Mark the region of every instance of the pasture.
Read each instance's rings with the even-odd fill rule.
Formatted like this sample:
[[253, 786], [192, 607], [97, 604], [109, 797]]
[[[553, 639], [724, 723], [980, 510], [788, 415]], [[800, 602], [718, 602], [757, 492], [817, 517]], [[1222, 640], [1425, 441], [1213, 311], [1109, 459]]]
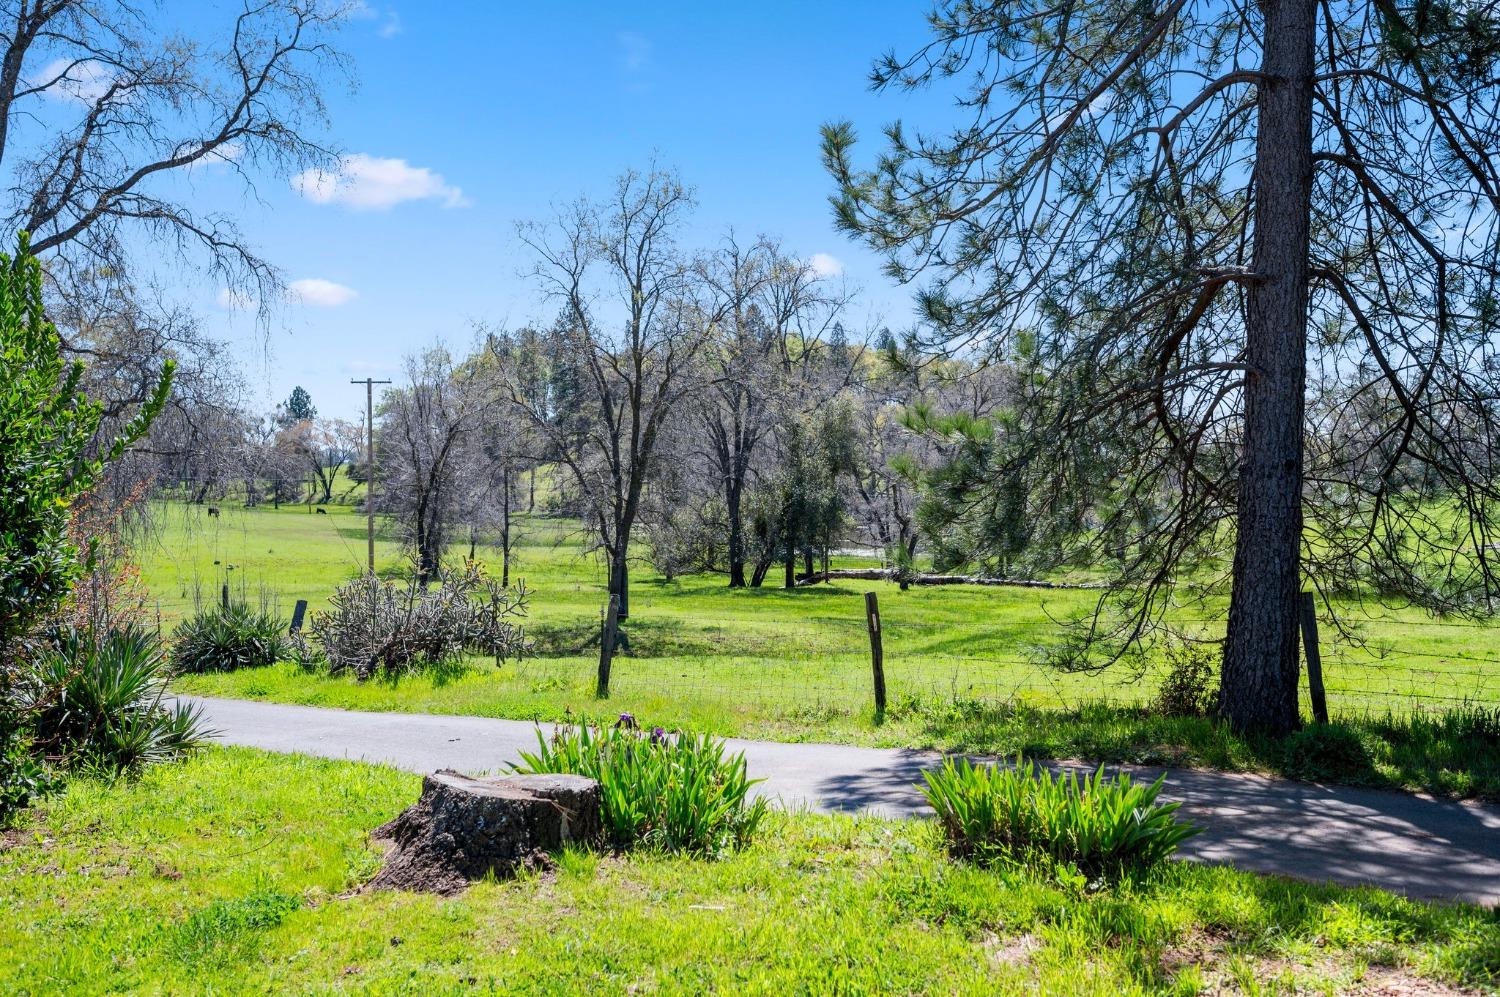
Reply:
[[[530, 592], [529, 632], [536, 643], [536, 655], [519, 662], [474, 661], [464, 672], [364, 681], [307, 674], [288, 662], [267, 669], [180, 678], [178, 688], [197, 693], [340, 707], [555, 720], [629, 712], [649, 723], [778, 740], [819, 740], [1258, 770], [1491, 797], [1500, 794], [1500, 748], [1466, 716], [1500, 702], [1500, 665], [1493, 663], [1495, 630], [1407, 611], [1361, 621], [1363, 647], [1327, 640], [1323, 652], [1331, 709], [1356, 730], [1360, 745], [1325, 771], [1297, 769], [1280, 743], [1235, 737], [1203, 719], [1161, 716], [1146, 708], [1155, 695], [1160, 665], [1139, 676], [1122, 667], [1100, 675], [1059, 673], [1038, 663], [1038, 651], [1060, 633], [1059, 620], [1087, 609], [1095, 595], [1088, 591], [944, 586], [901, 591], [893, 584], [844, 581], [805, 587], [728, 590], [720, 576], [688, 576], [666, 581], [642, 561], [634, 570], [627, 650], [615, 658], [609, 701], [594, 697], [604, 573], [571, 520], [522, 516], [512, 573]], [[365, 519], [344, 505], [319, 516], [303, 507], [225, 509], [212, 519], [199, 506], [160, 505], [156, 532], [138, 547], [150, 607], [168, 629], [227, 581], [240, 598], [272, 600], [286, 615], [297, 598], [322, 607], [336, 586], [361, 571]], [[874, 716], [863, 592], [879, 592], [890, 708], [882, 719]], [[383, 536], [376, 545], [379, 570], [394, 573], [404, 568], [400, 546]], [[481, 545], [477, 556], [498, 571], [498, 554]]]

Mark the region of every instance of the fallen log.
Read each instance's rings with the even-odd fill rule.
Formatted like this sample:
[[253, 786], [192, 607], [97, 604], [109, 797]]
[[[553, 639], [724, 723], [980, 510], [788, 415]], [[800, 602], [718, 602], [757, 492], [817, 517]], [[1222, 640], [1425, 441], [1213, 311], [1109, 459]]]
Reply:
[[391, 843], [384, 867], [369, 885], [372, 889], [396, 889], [453, 895], [487, 874], [508, 878], [523, 868], [551, 868], [550, 854], [570, 843], [595, 845], [602, 836], [599, 783], [591, 779], [572, 775], [523, 775], [477, 779], [444, 769], [425, 777], [418, 802], [372, 833], [372, 839]]
[[[923, 586], [958, 585], [997, 586], [1066, 590], [1100, 590], [1108, 587], [1106, 583], [1076, 582], [1059, 582], [1031, 579], [997, 578], [982, 576], [939, 574], [914, 574], [909, 580], [910, 584]], [[798, 584], [806, 585], [835, 580], [894, 580], [895, 573], [892, 569], [872, 568], [834, 569], [804, 577]]]

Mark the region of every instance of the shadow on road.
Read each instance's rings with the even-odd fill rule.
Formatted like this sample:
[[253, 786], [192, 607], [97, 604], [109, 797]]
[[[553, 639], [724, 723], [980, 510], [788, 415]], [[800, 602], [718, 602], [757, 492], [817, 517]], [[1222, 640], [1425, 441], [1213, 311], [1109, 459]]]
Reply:
[[[1500, 811], [1479, 804], [1445, 801], [1394, 792], [1348, 788], [1197, 770], [1169, 771], [1162, 798], [1182, 803], [1182, 816], [1206, 830], [1183, 845], [1184, 857], [1255, 871], [1350, 885], [1377, 885], [1418, 898], [1463, 900], [1493, 905], [1500, 901]], [[806, 795], [828, 809], [870, 811], [890, 816], [907, 816], [927, 811], [917, 788], [923, 770], [937, 764], [937, 756], [921, 752], [888, 751], [878, 763], [823, 774]], [[1128, 771], [1134, 778], [1154, 780], [1163, 770], [1128, 766], [1106, 766], [1109, 771]], [[1089, 769], [1083, 765], [1052, 764], [1054, 771]]]

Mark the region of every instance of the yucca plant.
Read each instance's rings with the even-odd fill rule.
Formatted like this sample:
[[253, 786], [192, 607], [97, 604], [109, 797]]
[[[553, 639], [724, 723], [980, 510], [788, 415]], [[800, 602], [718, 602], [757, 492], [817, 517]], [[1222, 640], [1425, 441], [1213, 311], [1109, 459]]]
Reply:
[[130, 627], [105, 633], [65, 631], [37, 653], [28, 667], [25, 708], [37, 747], [71, 767], [96, 767], [118, 772], [178, 756], [213, 735], [202, 723], [201, 710], [185, 704], [164, 702], [169, 671], [167, 657], [155, 634]]
[[741, 847], [751, 839], [769, 810], [764, 799], [749, 800], [750, 788], [759, 781], [750, 779], [743, 754], [727, 755], [724, 742], [707, 735], [669, 735], [658, 729], [649, 734], [621, 727], [601, 731], [582, 726], [560, 729], [550, 738], [538, 730], [539, 751], [534, 754], [524, 752], [515, 772], [580, 774], [596, 780], [601, 786], [602, 820], [611, 845], [622, 850], [638, 845], [674, 852], [712, 855]]
[[267, 607], [257, 609], [236, 601], [227, 606], [217, 606], [201, 611], [178, 626], [173, 635], [172, 664], [179, 673], [219, 672], [266, 666], [295, 653], [284, 620]]
[[1148, 785], [1135, 782], [1125, 773], [1107, 777], [1102, 766], [1091, 775], [1080, 778], [1076, 772], [1055, 775], [1029, 761], [1018, 760], [1014, 767], [975, 766], [966, 759], [947, 759], [940, 769], [924, 773], [923, 793], [936, 812], [954, 856], [979, 862], [1042, 863], [1069, 869], [1090, 880], [1148, 868], [1170, 857], [1184, 840], [1201, 830], [1176, 819], [1177, 803], [1156, 803], [1165, 776]]

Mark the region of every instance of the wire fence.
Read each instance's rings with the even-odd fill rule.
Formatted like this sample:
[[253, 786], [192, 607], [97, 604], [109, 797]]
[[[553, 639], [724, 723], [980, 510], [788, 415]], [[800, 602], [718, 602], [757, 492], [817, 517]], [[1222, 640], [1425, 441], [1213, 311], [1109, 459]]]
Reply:
[[[849, 613], [783, 623], [759, 621], [675, 629], [668, 640], [658, 623], [621, 624], [625, 637], [610, 666], [610, 694], [717, 703], [728, 709], [771, 709], [791, 717], [868, 711], [875, 707], [877, 676], [866, 617]], [[1138, 667], [1122, 664], [1098, 671], [1065, 671], [1048, 662], [1048, 651], [1062, 639], [1064, 626], [1052, 620], [910, 621], [888, 617], [880, 623], [880, 671], [889, 710], [921, 704], [1026, 705], [1071, 708], [1099, 702], [1146, 705], [1157, 699], [1169, 666], [1160, 660]], [[1443, 621], [1402, 622], [1399, 641], [1334, 639], [1321, 646], [1323, 684], [1331, 713], [1395, 713], [1448, 710], [1465, 706], [1500, 707], [1500, 628]], [[1301, 704], [1311, 711], [1306, 667], [1301, 674]], [[540, 657], [527, 667], [545, 672], [548, 659]]]
[[[730, 712], [769, 712], [792, 719], [871, 711], [875, 688], [868, 623], [857, 593], [848, 585], [817, 585], [761, 599], [719, 602], [711, 595], [688, 608], [640, 592], [637, 617], [622, 622], [623, 638], [611, 670], [611, 694]], [[888, 709], [915, 704], [1023, 704], [1070, 708], [1093, 702], [1148, 704], [1157, 698], [1166, 669], [1160, 661], [1138, 670], [1123, 664], [1098, 672], [1064, 672], [1047, 663], [1047, 651], [1059, 645], [1065, 627], [1036, 607], [1020, 610], [995, 604], [994, 591], [955, 586], [950, 599], [884, 597], [881, 643]], [[237, 599], [265, 598], [261, 580], [290, 556], [298, 570], [275, 569], [273, 594], [284, 611], [300, 598], [322, 606], [335, 579], [362, 568], [365, 557], [363, 518], [343, 506], [325, 517], [306, 512], [324, 541], [310, 548], [303, 534], [280, 536], [225, 508], [222, 520], [201, 506], [172, 504], [170, 516], [192, 524], [172, 536], [170, 549], [155, 540], [142, 551], [159, 562], [155, 613], [169, 625], [232, 584]], [[1500, 709], [1500, 627], [1459, 620], [1408, 619], [1371, 628], [1360, 641], [1329, 631], [1321, 643], [1323, 683], [1331, 712], [1443, 711], [1470, 705]], [[592, 688], [600, 646], [601, 620], [547, 618], [531, 627], [539, 653], [501, 671], [537, 701]], [[548, 596], [565, 593], [574, 607], [597, 589], [597, 571], [564, 583], [549, 578]], [[382, 566], [400, 563], [399, 545], [382, 535], [377, 556]], [[1175, 624], [1221, 635], [1223, 620], [1176, 619]], [[542, 523], [537, 542], [552, 544], [559, 526]], [[1300, 702], [1309, 710], [1309, 691], [1304, 670]]]

